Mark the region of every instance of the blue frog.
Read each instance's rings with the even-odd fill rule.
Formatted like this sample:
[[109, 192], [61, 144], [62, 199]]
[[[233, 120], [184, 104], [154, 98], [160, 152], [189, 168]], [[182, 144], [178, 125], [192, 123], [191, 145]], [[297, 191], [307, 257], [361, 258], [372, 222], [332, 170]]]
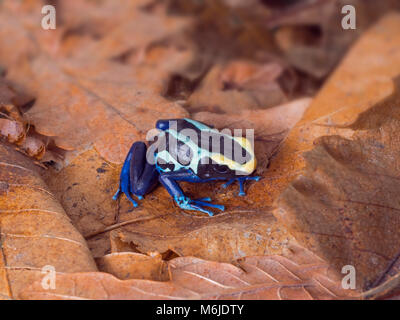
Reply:
[[117, 200], [121, 193], [125, 194], [135, 207], [139, 205], [130, 195], [134, 195], [140, 200], [154, 189], [159, 182], [164, 186], [179, 207], [185, 210], [194, 210], [203, 212], [213, 217], [213, 212], [207, 208], [214, 208], [224, 211], [224, 205], [212, 204], [210, 198], [191, 199], [186, 196], [179, 185], [179, 181], [202, 183], [220, 180], [229, 180], [222, 186], [226, 187], [236, 181], [239, 182], [240, 196], [245, 195], [243, 183], [247, 180], [260, 180], [259, 176], [250, 176], [256, 168], [256, 160], [252, 144], [247, 138], [234, 136], [219, 131], [201, 122], [190, 119], [178, 119], [158, 120], [156, 124], [157, 133], [148, 148], [144, 142], [134, 142], [127, 156], [121, 171], [119, 188], [112, 199]]

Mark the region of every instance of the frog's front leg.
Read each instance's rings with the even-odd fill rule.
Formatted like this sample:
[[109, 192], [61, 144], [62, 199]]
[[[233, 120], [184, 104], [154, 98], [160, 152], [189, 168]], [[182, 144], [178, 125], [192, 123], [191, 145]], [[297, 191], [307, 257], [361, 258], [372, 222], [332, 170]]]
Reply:
[[135, 207], [139, 204], [131, 197], [131, 193], [140, 199], [142, 199], [144, 195], [150, 192], [157, 184], [159, 175], [155, 165], [149, 164], [146, 159], [146, 155], [147, 147], [145, 143], [141, 142], [135, 142], [132, 146], [124, 162], [120, 177], [120, 184], [118, 189], [113, 198], [115, 201], [123, 192]]
[[193, 210], [200, 211], [206, 213], [210, 216], [213, 216], [213, 212], [202, 207], [209, 207], [216, 208], [222, 211], [225, 209], [223, 205], [219, 205], [210, 203], [211, 199], [207, 198], [193, 200], [189, 198], [184, 194], [177, 181], [200, 182], [205, 182], [210, 180], [203, 180], [198, 177], [189, 170], [179, 170], [181, 171], [163, 173], [160, 175], [159, 180], [173, 198], [180, 208], [187, 210]]

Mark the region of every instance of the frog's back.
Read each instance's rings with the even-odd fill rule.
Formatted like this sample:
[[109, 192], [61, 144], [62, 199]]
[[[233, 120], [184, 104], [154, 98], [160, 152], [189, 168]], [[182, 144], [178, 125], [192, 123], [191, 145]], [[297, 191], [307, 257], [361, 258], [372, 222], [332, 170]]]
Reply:
[[[170, 120], [160, 120], [157, 124], [157, 128], [163, 130], [159, 136], [157, 151], [155, 158], [158, 172], [166, 172], [177, 171], [183, 169], [190, 169], [196, 174], [208, 165], [228, 165], [233, 171], [242, 168], [244, 164], [249, 163], [253, 160], [255, 168], [254, 153], [252, 147], [243, 143], [247, 139], [234, 137], [228, 134], [219, 132], [203, 123], [189, 119], [174, 119]], [[239, 152], [242, 157], [237, 157]], [[235, 158], [235, 152], [237, 153]]]

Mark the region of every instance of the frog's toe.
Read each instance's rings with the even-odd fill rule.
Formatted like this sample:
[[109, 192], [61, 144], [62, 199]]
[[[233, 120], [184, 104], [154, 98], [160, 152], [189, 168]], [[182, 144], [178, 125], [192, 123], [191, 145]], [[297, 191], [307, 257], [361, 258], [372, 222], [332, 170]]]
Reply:
[[113, 200], [117, 200], [120, 195], [121, 191], [121, 189], [119, 188], [112, 198]]
[[229, 180], [221, 186], [224, 188], [226, 188], [238, 179], [234, 178]]
[[127, 197], [133, 205], [135, 207], [139, 206], [138, 205], [138, 203], [134, 200], [133, 199], [130, 195], [126, 194]]
[[239, 183], [239, 196], [245, 196], [246, 194], [244, 190], [244, 185], [245, 181], [250, 180], [259, 181], [261, 177], [259, 176], [246, 176], [242, 177], [239, 177], [233, 178], [229, 180], [224, 184], [221, 186], [224, 188], [228, 187], [231, 184], [236, 181], [240, 182]]
[[199, 198], [193, 200], [195, 201], [204, 201], [211, 202], [212, 201], [210, 197], [205, 197], [203, 198]]
[[246, 194], [244, 190], [244, 185], [245, 181], [250, 180], [252, 180], [256, 181], [260, 180], [260, 177], [258, 176], [251, 177], [247, 176], [245, 177], [240, 177], [236, 179], [239, 181], [239, 196], [245, 196]]
[[131, 196], [129, 192], [130, 191], [122, 191], [120, 187], [115, 194], [112, 199], [115, 200], [117, 200], [122, 192], [123, 193], [126, 195], [126, 196], [130, 201], [133, 205], [135, 207], [139, 206], [138, 205], [138, 204]]
[[[191, 200], [190, 203], [193, 203], [200, 206], [205, 206], [220, 209], [218, 210], [224, 211], [225, 209], [225, 207], [223, 205], [213, 204], [209, 202], [207, 202], [201, 201], [200, 199], [198, 200]], [[210, 201], [212, 200], [210, 198], [204, 198], [206, 199], [208, 199], [204, 201]]]
[[199, 211], [205, 213], [206, 213], [210, 216], [212, 216], [215, 214], [211, 211], [203, 208], [201, 206], [192, 204], [191, 206], [190, 204], [190, 209], [187, 210], [192, 210]]
[[209, 207], [216, 208], [222, 211], [225, 209], [223, 205], [214, 204], [210, 203], [211, 199], [209, 198], [205, 198], [194, 200], [190, 199], [186, 197], [177, 197], [175, 198], [177, 205], [178, 203], [179, 207], [185, 210], [191, 210], [198, 211], [206, 213], [210, 216], [213, 216], [214, 214], [213, 212], [203, 207]]
[[125, 193], [125, 194], [128, 199], [133, 205], [135, 207], [139, 206], [138, 205], [138, 203], [133, 199], [129, 193]]

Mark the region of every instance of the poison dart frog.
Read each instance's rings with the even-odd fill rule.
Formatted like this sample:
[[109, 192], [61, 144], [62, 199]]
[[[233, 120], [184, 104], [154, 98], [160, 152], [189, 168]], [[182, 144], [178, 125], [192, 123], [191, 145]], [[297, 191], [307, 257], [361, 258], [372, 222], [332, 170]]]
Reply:
[[247, 138], [234, 136], [217, 130], [201, 122], [186, 118], [181, 119], [158, 120], [156, 124], [157, 133], [148, 148], [144, 142], [136, 142], [132, 145], [121, 170], [119, 188], [112, 199], [117, 200], [121, 192], [125, 194], [136, 208], [138, 204], [130, 194], [134, 195], [140, 200], [154, 189], [159, 182], [164, 186], [179, 207], [185, 210], [192, 210], [204, 212], [213, 217], [213, 212], [206, 208], [214, 208], [224, 211], [224, 205], [212, 204], [210, 198], [205, 198], [192, 200], [185, 195], [178, 183], [180, 181], [197, 182], [210, 182], [218, 180], [228, 180], [222, 187], [226, 187], [238, 180], [240, 189], [239, 196], [245, 195], [244, 188], [244, 181], [249, 180], [259, 181], [260, 177], [256, 176], [250, 176], [256, 168], [256, 161], [253, 147]]

